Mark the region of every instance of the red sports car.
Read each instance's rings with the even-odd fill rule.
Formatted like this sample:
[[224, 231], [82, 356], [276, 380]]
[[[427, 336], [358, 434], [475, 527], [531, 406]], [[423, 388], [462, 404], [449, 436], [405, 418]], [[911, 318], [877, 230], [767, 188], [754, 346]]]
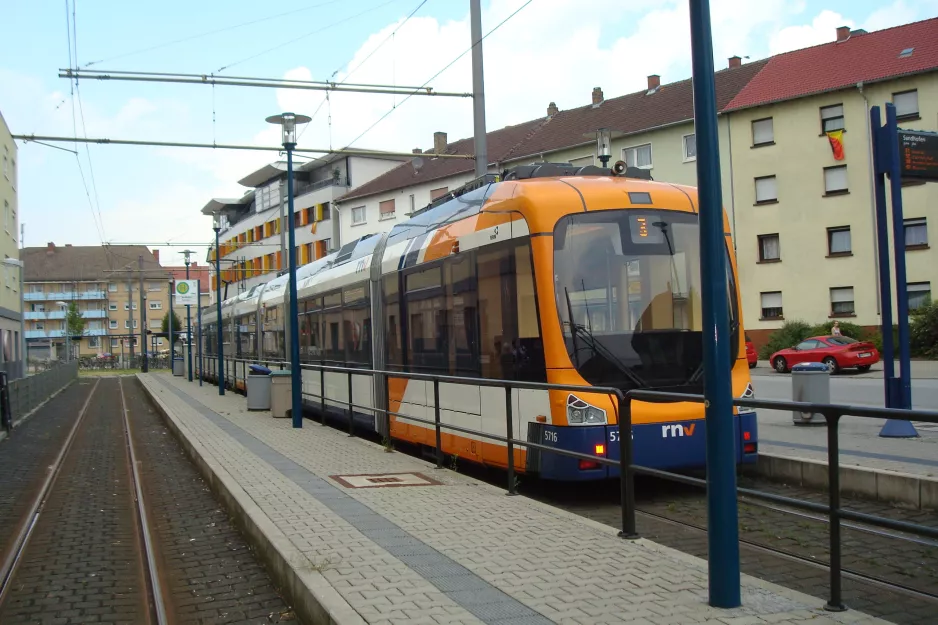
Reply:
[[780, 373], [788, 372], [793, 365], [809, 362], [820, 362], [826, 364], [833, 374], [844, 368], [855, 368], [863, 373], [880, 360], [880, 354], [872, 343], [859, 341], [845, 336], [819, 336], [806, 339], [794, 347], [781, 350], [771, 355], [770, 362], [775, 370]]
[[750, 338], [746, 334], [745, 339], [746, 353], [749, 366], [750, 369], [757, 367], [758, 355]]

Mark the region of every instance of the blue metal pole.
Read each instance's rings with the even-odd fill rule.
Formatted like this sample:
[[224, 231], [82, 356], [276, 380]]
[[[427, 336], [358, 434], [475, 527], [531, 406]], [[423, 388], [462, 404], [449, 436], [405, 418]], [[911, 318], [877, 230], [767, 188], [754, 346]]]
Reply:
[[293, 191], [294, 190], [292, 152], [295, 144], [285, 142], [284, 146], [287, 152], [288, 178], [287, 190], [288, 196], [288, 213], [289, 271], [290, 275], [289, 282], [290, 305], [289, 312], [290, 334], [290, 356], [292, 399], [292, 427], [302, 429], [301, 376], [300, 365], [297, 290], [297, 261], [296, 256], [294, 204]]
[[[192, 348], [191, 341], [191, 305], [186, 304], [187, 316], [187, 333], [186, 331], [187, 343], [188, 375], [188, 381], [193, 382], [193, 363], [191, 349]], [[188, 282], [190, 276], [189, 271], [189, 264], [186, 262], [186, 278]]]
[[[204, 370], [202, 352], [202, 316], [201, 318], [202, 310], [201, 303], [199, 303], [197, 314], [198, 331], [197, 329], [198, 350], [199, 384], [200, 388], [203, 384]], [[200, 288], [200, 280], [198, 283], [199, 292], [201, 293]]]
[[729, 309], [727, 294], [727, 252], [724, 230], [712, 40], [709, 0], [690, 0], [690, 16], [695, 123], [698, 150], [697, 167], [701, 259], [704, 383], [706, 426], [706, 444], [708, 532], [709, 602], [713, 607], [734, 608], [741, 605], [740, 582], [740, 565], [735, 471], [736, 443], [732, 402]]
[[222, 324], [221, 289], [221, 284], [222, 278], [220, 270], [220, 256], [219, 233], [219, 228], [215, 228], [216, 248], [216, 298], [218, 361], [218, 374], [219, 395], [222, 396], [225, 394], [224, 382], [223, 347]]
[[907, 285], [905, 251], [905, 238], [902, 203], [901, 168], [896, 113], [894, 104], [886, 102], [886, 133], [889, 152], [890, 184], [892, 211], [894, 263], [895, 267], [899, 354], [899, 370], [900, 387], [899, 392], [900, 408], [911, 409], [910, 361], [908, 294]]
[[895, 392], [895, 383], [893, 332], [892, 303], [889, 252], [889, 239], [885, 183], [886, 164], [888, 155], [884, 155], [883, 134], [880, 108], [876, 105], [870, 109], [870, 118], [872, 131], [872, 145], [875, 175], [875, 198], [880, 294], [882, 343], [883, 347], [884, 387], [885, 407], [898, 407]]

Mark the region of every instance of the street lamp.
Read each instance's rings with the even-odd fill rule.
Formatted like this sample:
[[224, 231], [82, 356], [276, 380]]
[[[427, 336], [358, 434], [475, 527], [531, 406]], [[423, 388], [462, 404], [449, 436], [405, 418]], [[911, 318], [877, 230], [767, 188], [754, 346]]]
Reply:
[[296, 125], [309, 123], [312, 119], [307, 116], [287, 112], [265, 118], [268, 123], [280, 125], [282, 129], [282, 142], [287, 154], [288, 238], [289, 245], [288, 256], [289, 260], [290, 326], [290, 361], [292, 396], [292, 426], [297, 429], [302, 427], [301, 379], [299, 345], [297, 293], [297, 274], [293, 192], [294, 188], [292, 158], [292, 151], [296, 144]]
[[70, 332], [68, 328], [68, 304], [63, 301], [57, 301], [56, 304], [63, 308], [64, 316], [64, 328], [66, 352], [66, 363], [70, 362]]
[[218, 366], [217, 372], [219, 388], [219, 395], [223, 396], [225, 394], [223, 368], [222, 320], [221, 299], [221, 283], [219, 234], [221, 227], [221, 215], [218, 209], [213, 212], [213, 229], [215, 233], [216, 286], [217, 338]]
[[15, 266], [19, 268], [20, 310], [21, 315], [20, 348], [20, 359], [22, 368], [19, 377], [25, 377], [28, 369], [25, 330], [24, 282], [24, 267], [25, 263], [21, 260], [12, 258], [7, 258], [2, 261], [5, 266]]
[[[192, 348], [191, 343], [191, 306], [187, 304], [186, 306], [187, 312], [187, 331], [186, 335], [187, 339], [186, 346], [188, 361], [188, 379], [191, 383], [193, 380]], [[187, 249], [182, 252], [184, 256], [184, 262], [186, 269], [186, 280], [188, 281], [190, 277], [189, 272], [190, 258], [193, 251]]]

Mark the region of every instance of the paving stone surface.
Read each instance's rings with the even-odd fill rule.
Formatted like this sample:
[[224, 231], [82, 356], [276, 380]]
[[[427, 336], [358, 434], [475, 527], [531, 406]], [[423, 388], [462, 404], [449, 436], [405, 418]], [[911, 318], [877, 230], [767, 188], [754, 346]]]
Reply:
[[[306, 557], [306, 565], [318, 570], [368, 623], [654, 623], [865, 623], [882, 622], [855, 611], [839, 614], [823, 612], [819, 600], [745, 576], [743, 608], [721, 611], [707, 606], [707, 563], [646, 540], [622, 541], [612, 529], [523, 497], [508, 497], [494, 487], [449, 471], [435, 471], [426, 462], [398, 453], [385, 453], [380, 446], [307, 422], [302, 430], [293, 430], [287, 420], [272, 420], [266, 412], [246, 412], [244, 397], [230, 394], [220, 398], [213, 387], [201, 387], [160, 373], [139, 376], [175, 419], [183, 435], [197, 440], [211, 460], [227, 472]], [[440, 485], [350, 489], [330, 476], [419, 472], [435, 479]]]

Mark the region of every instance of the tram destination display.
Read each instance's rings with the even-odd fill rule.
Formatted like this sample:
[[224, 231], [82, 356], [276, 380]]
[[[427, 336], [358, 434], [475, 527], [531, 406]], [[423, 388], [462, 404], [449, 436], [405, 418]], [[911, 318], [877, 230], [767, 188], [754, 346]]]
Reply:
[[938, 181], [938, 133], [920, 131], [898, 130], [900, 153], [901, 178], [923, 181]]

